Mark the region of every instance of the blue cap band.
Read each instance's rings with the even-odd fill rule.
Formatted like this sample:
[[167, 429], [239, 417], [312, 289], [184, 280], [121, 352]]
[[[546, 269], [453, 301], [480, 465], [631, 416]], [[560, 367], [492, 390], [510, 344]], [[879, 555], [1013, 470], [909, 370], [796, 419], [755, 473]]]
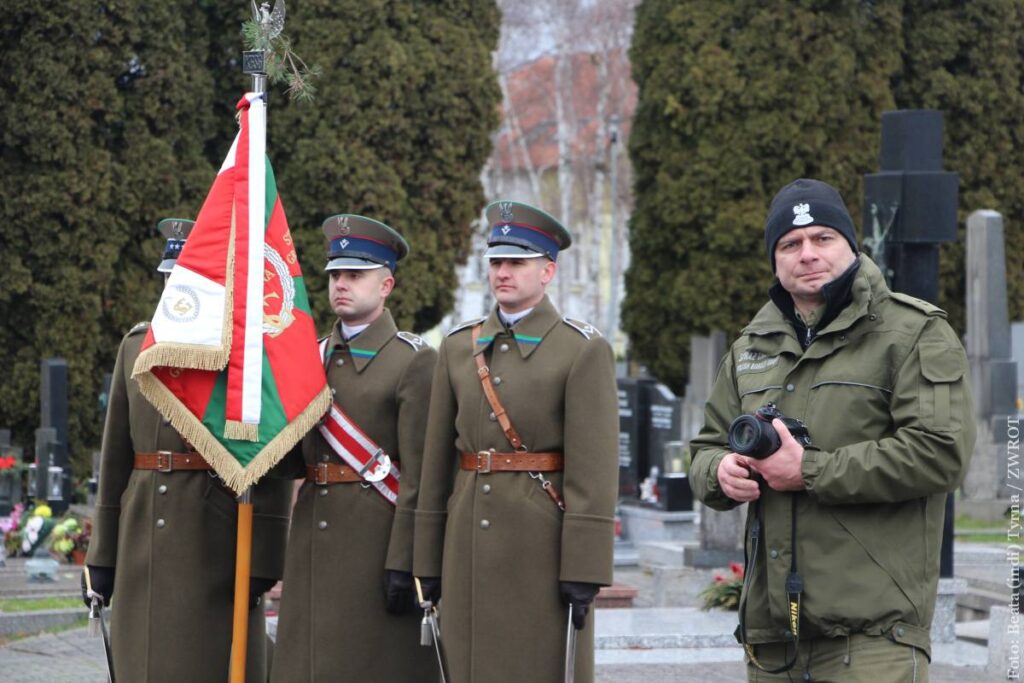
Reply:
[[175, 239], [168, 239], [165, 246], [162, 258], [165, 260], [170, 259], [177, 259], [185, 243], [185, 240]]
[[544, 232], [537, 228], [521, 224], [507, 223], [500, 223], [493, 226], [488, 242], [489, 245], [500, 244], [510, 244], [531, 249], [547, 256], [555, 261], [559, 252], [559, 245]]
[[397, 254], [394, 250], [382, 243], [374, 240], [362, 237], [345, 236], [331, 240], [328, 253], [328, 259], [345, 258], [359, 258], [388, 267], [393, 273], [396, 268]]

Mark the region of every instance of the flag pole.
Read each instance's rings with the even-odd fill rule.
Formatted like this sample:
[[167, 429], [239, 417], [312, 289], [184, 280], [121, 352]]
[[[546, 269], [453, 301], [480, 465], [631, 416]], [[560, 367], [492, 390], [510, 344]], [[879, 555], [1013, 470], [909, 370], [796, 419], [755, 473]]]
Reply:
[[238, 509], [233, 620], [233, 633], [230, 672], [230, 683], [244, 683], [245, 677], [247, 646], [248, 637], [249, 587], [251, 571], [253, 508], [250, 487], [238, 499]]
[[[248, 647], [249, 603], [249, 589], [251, 577], [253, 512], [251, 486], [239, 496], [238, 503], [232, 643], [230, 663], [230, 683], [244, 683], [246, 676], [246, 659]], [[266, 89], [266, 54], [263, 50], [243, 51], [243, 72], [252, 76], [252, 93], [264, 93]], [[267, 31], [269, 20], [264, 3], [262, 16], [257, 13], [254, 2], [253, 19]], [[254, 637], [264, 637], [264, 634], [253, 634]]]

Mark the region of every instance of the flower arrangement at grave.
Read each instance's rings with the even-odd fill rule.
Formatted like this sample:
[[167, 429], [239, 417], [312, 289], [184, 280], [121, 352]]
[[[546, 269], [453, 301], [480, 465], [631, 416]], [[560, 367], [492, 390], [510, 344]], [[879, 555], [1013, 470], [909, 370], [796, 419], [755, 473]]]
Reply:
[[738, 609], [740, 597], [744, 581], [744, 567], [738, 563], [732, 561], [729, 565], [729, 574], [716, 574], [711, 584], [700, 593], [703, 602], [702, 609], [707, 610], [717, 608], [734, 611]]
[[52, 552], [63, 557], [66, 561], [80, 563], [75, 560], [76, 556], [83, 559], [91, 538], [91, 522], [86, 519], [80, 519], [73, 515], [69, 515], [55, 524], [50, 535], [50, 548]]

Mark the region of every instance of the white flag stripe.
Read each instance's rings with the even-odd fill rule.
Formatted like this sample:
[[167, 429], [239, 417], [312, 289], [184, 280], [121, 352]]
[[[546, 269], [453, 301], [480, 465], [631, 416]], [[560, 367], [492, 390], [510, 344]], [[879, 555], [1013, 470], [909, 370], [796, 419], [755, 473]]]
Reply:
[[265, 100], [250, 93], [249, 119], [248, 196], [248, 262], [245, 330], [243, 352], [242, 423], [259, 425], [262, 405], [263, 317], [263, 299], [266, 205], [265, 172], [266, 115]]
[[173, 269], [163, 292], [152, 322], [152, 331], [156, 342], [181, 343], [221, 347], [224, 319], [225, 287], [181, 265], [177, 265]]
[[239, 132], [235, 137], [226, 157], [218, 173], [218, 176], [225, 171], [233, 168], [235, 164], [236, 152], [240, 134]]

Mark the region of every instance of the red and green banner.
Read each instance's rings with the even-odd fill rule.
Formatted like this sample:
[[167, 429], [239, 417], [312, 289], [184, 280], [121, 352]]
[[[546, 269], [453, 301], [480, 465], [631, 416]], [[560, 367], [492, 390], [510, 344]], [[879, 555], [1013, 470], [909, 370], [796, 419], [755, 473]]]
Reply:
[[239, 494], [256, 482], [325, 414], [331, 404], [304, 282], [271, 166], [265, 154], [266, 114], [263, 94], [249, 93], [239, 102], [240, 129], [169, 278], [133, 372], [143, 394], [199, 452], [229, 486]]

